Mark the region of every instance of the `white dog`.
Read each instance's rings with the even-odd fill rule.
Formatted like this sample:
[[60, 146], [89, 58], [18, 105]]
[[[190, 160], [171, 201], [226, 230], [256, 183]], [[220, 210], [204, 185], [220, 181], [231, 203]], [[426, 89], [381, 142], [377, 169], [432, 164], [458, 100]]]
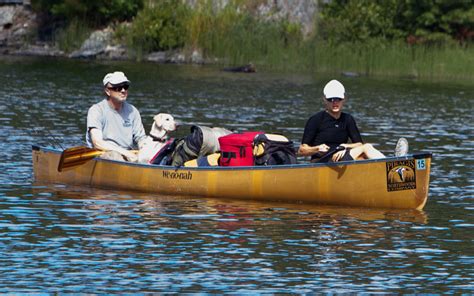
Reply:
[[178, 126], [172, 115], [165, 113], [160, 113], [154, 116], [154, 121], [151, 128], [150, 133], [144, 141], [139, 150], [138, 157], [138, 163], [148, 163], [165, 144], [168, 139], [169, 132], [175, 131]]

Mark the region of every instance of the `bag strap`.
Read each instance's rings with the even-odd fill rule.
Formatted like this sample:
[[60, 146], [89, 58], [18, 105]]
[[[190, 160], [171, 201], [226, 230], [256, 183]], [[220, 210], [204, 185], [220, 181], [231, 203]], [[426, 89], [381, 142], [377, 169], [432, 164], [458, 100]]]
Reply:
[[221, 157], [219, 159], [219, 163], [222, 164], [228, 164], [231, 160], [232, 158], [236, 158], [236, 153], [234, 152], [221, 152]]
[[240, 146], [239, 149], [239, 153], [240, 157], [245, 157], [246, 155], [246, 147], [244, 146]]

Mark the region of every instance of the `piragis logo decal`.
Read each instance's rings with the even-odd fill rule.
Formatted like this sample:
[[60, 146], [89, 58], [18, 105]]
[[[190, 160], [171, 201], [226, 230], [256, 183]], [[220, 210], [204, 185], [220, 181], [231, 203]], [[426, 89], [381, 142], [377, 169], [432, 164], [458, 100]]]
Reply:
[[387, 187], [388, 192], [393, 191], [405, 190], [416, 189], [416, 179], [415, 160], [403, 160], [399, 161], [386, 162]]

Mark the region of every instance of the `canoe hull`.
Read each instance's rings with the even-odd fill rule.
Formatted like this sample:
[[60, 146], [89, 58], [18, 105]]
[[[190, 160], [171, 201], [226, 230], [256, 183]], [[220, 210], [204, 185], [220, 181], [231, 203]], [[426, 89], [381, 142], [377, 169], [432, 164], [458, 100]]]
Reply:
[[60, 155], [58, 150], [34, 147], [33, 152], [33, 161], [34, 177], [37, 182], [56, 183], [156, 193], [161, 194], [264, 200], [297, 201], [331, 205], [409, 209], [423, 209], [428, 196], [431, 154], [427, 153], [397, 158], [389, 158], [380, 160], [354, 161], [335, 164], [307, 164], [284, 166], [222, 168], [224, 167], [204, 168], [180, 168], [135, 164], [99, 159], [94, 159], [82, 165], [61, 172], [57, 171]]

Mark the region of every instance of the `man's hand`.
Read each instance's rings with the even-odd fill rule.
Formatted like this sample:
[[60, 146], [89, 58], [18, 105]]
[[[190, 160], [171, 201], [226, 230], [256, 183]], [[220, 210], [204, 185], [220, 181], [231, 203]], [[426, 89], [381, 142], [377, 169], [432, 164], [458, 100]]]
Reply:
[[322, 144], [316, 147], [318, 147], [318, 152], [322, 152], [324, 153], [328, 151], [330, 147], [329, 146], [325, 144]]
[[137, 162], [138, 158], [137, 153], [133, 151], [125, 149], [119, 146], [112, 142], [104, 140], [103, 137], [102, 131], [96, 128], [94, 128], [90, 130], [90, 134], [91, 138], [94, 148], [105, 151], [115, 151], [119, 153], [124, 157], [130, 162]]
[[332, 159], [335, 162], [339, 161], [344, 155], [346, 153], [346, 149], [339, 151], [337, 151], [337, 152], [333, 154]]
[[137, 162], [138, 158], [137, 153], [136, 153], [133, 151], [128, 150], [124, 150], [119, 152], [130, 162]]

